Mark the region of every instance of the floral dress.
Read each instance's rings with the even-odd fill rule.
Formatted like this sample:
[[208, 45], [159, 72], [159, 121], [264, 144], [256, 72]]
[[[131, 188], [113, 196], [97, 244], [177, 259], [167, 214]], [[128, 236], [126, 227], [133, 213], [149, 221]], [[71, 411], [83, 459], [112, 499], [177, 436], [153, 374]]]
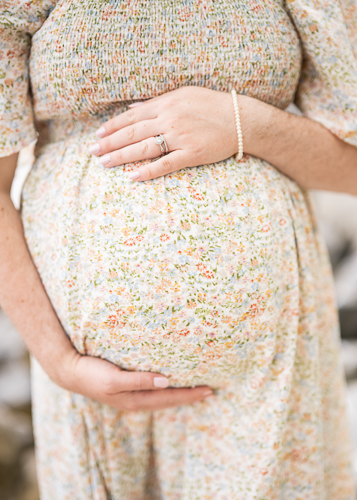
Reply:
[[238, 163], [234, 158], [184, 170], [146, 182], [134, 183], [124, 175], [138, 164], [129, 164], [106, 170], [86, 151], [101, 123], [127, 109], [129, 102], [152, 97], [187, 84], [228, 92], [233, 89], [284, 109], [294, 100], [305, 115], [320, 122], [342, 139], [357, 147], [357, 9], [351, 0], [59, 0], [2, 0], [0, 10], [0, 156], [13, 154], [38, 136], [36, 161], [24, 187], [22, 213], [25, 234], [31, 255], [63, 327], [79, 352], [107, 359], [125, 369], [165, 373], [173, 387], [209, 384], [216, 396], [200, 403], [161, 411], [125, 413], [57, 387], [34, 361], [33, 366], [34, 420], [39, 480], [42, 500], [350, 500], [355, 499], [345, 405], [345, 388], [339, 356], [339, 334], [327, 255], [316, 229], [306, 192], [268, 163], [247, 155]]

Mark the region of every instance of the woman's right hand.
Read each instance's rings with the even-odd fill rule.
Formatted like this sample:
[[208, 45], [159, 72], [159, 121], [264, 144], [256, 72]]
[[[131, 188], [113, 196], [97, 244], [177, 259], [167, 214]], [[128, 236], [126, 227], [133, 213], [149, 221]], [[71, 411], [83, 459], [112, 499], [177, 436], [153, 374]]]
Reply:
[[146, 372], [132, 372], [122, 370], [117, 366], [103, 359], [90, 356], [83, 356], [77, 353], [66, 366], [63, 379], [59, 383], [63, 388], [83, 395], [123, 411], [135, 411], [142, 410], [151, 411], [190, 404], [204, 399], [214, 393], [207, 385], [194, 388], [168, 388], [169, 381], [164, 375]]
[[[143, 410], [155, 410], [194, 403], [206, 397], [213, 392], [207, 387], [175, 389], [167, 388], [168, 379], [162, 375], [153, 373], [124, 371], [107, 361], [89, 356], [82, 356], [76, 351], [62, 327], [48, 297], [29, 253], [24, 237], [23, 229], [19, 215], [10, 198], [10, 189], [17, 162], [17, 153], [0, 159], [0, 303], [25, 341], [30, 351], [53, 381], [63, 388], [86, 396], [124, 411]], [[156, 379], [160, 379], [162, 385], [156, 383]]]

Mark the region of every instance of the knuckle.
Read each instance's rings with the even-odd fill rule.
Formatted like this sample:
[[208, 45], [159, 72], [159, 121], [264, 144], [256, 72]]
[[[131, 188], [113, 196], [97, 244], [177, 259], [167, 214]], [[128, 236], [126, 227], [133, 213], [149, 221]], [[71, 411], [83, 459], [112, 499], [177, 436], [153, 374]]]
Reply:
[[149, 148], [149, 146], [147, 142], [148, 141], [142, 141], [141, 144], [141, 150], [142, 154], [146, 154]]
[[143, 377], [139, 375], [136, 378], [134, 386], [135, 386], [135, 390], [139, 391], [144, 390], [145, 390], [145, 381]]
[[172, 168], [171, 161], [166, 158], [163, 158], [162, 160], [162, 164], [164, 172], [168, 173], [172, 171]]
[[126, 128], [126, 131], [127, 137], [130, 141], [131, 140], [133, 139], [135, 132], [134, 127], [132, 126], [130, 126]]
[[136, 115], [134, 110], [132, 109], [131, 109], [127, 111], [127, 115], [126, 116], [129, 123], [134, 123], [135, 121], [135, 117]]

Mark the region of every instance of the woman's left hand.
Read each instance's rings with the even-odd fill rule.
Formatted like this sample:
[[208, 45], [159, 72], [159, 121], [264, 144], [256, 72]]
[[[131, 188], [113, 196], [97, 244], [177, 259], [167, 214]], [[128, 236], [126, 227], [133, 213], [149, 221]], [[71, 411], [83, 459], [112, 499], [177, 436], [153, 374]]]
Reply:
[[[102, 138], [96, 143], [90, 146], [89, 152], [99, 157], [100, 163], [106, 167], [115, 167], [120, 165], [159, 157], [156, 161], [141, 165], [138, 169], [127, 174], [133, 180], [144, 181], [168, 174], [186, 167], [192, 167], [221, 161], [235, 154], [238, 149], [238, 145], [232, 95], [228, 93], [210, 90], [202, 87], [189, 86], [180, 88], [144, 102], [131, 105], [131, 109], [106, 122], [97, 132], [97, 136]], [[155, 143], [155, 136], [162, 134], [167, 143], [169, 152], [163, 156], [159, 145]]]

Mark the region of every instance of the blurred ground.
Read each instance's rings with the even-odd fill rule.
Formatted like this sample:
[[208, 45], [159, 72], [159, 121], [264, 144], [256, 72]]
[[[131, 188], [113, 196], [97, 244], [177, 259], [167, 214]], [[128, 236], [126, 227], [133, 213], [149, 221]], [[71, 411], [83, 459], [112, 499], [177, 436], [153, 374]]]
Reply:
[[[0, 309], [0, 500], [39, 500], [36, 478], [30, 406], [29, 362], [24, 345], [19, 335]], [[355, 455], [354, 465], [357, 479], [357, 216], [357, 198], [331, 193], [313, 193], [313, 199], [316, 209], [320, 226], [328, 245], [335, 274], [337, 298], [340, 309], [343, 339], [342, 344], [342, 356], [348, 382], [348, 397], [349, 411]], [[31, 147], [22, 152], [20, 161], [12, 191], [14, 202], [18, 207], [21, 188], [32, 160]]]
[[33, 447], [33, 439], [31, 423], [30, 400], [29, 365], [28, 357], [21, 338], [2, 311], [0, 311], [0, 500], [39, 500], [36, 481], [35, 462]]

